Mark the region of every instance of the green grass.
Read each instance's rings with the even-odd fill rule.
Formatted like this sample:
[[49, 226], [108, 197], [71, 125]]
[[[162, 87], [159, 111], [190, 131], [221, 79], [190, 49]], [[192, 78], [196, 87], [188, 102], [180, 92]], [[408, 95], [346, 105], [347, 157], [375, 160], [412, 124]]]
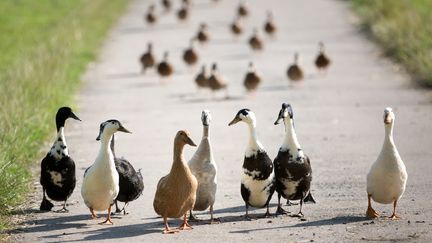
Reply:
[[432, 88], [432, 1], [428, 0], [352, 0], [355, 11], [361, 16], [364, 25], [372, 35], [382, 46], [388, 55], [395, 58], [398, 62], [402, 63], [417, 81]]
[[81, 75], [90, 61], [95, 59], [101, 44], [109, 29], [128, 4], [128, 0], [76, 0], [72, 1], [54, 0], [2, 0], [0, 4], [0, 45], [1, 49], [0, 62], [0, 209], [0, 230], [8, 227], [8, 218], [16, 206], [23, 202], [32, 180], [31, 171], [32, 166], [37, 166], [41, 157], [45, 152], [41, 151], [42, 145], [55, 132], [55, 113], [60, 106], [71, 105], [73, 96], [79, 87]]

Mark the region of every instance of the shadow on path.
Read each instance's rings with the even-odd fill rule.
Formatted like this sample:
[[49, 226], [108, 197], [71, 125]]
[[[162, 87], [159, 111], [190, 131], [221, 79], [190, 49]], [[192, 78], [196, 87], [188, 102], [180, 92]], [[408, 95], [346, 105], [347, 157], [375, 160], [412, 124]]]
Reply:
[[323, 226], [325, 226], [343, 224], [353, 223], [371, 220], [367, 218], [362, 216], [338, 216], [333, 218], [307, 222], [295, 224], [295, 225], [280, 226], [274, 227], [261, 228], [244, 230], [232, 231], [229, 233], [249, 233], [257, 231], [271, 230], [278, 229], [294, 228], [301, 227]]

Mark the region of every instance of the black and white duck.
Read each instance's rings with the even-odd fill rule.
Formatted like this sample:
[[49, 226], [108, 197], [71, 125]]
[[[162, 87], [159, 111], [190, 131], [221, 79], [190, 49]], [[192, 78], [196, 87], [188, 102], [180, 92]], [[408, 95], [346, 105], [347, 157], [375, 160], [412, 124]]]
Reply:
[[274, 160], [276, 183], [276, 190], [278, 194], [278, 203], [277, 214], [285, 214], [287, 213], [282, 207], [280, 202], [281, 196], [289, 200], [300, 200], [300, 208], [299, 213], [293, 216], [303, 217], [302, 208], [304, 202], [315, 202], [310, 192], [310, 188], [312, 179], [312, 170], [309, 158], [303, 151], [298, 141], [296, 133], [294, 128], [293, 111], [290, 104], [283, 103], [277, 119], [274, 124], [276, 125], [283, 121], [285, 125], [285, 137], [277, 155]]
[[64, 201], [63, 208], [59, 211], [68, 211], [66, 208], [66, 202], [72, 193], [76, 185], [75, 164], [69, 154], [65, 138], [64, 131], [65, 121], [70, 118], [81, 121], [73, 112], [71, 108], [67, 107], [61, 107], [56, 114], [56, 118], [57, 136], [55, 141], [50, 150], [41, 162], [41, 170], [40, 183], [43, 189], [43, 198], [40, 207], [40, 211], [50, 211], [54, 205], [46, 198], [46, 194], [51, 199], [55, 201]]
[[270, 216], [269, 207], [269, 203], [274, 192], [275, 188], [275, 180], [272, 161], [267, 154], [257, 136], [256, 131], [256, 121], [255, 114], [248, 109], [241, 109], [229, 124], [230, 126], [241, 121], [245, 122], [249, 128], [250, 136], [248, 144], [246, 149], [242, 171], [241, 188], [241, 194], [246, 206], [246, 219], [250, 219], [249, 217], [248, 210], [249, 206], [260, 208], [266, 207], [267, 209], [265, 216]]
[[114, 155], [109, 147], [113, 134], [118, 131], [130, 133], [118, 120], [108, 120], [101, 124], [99, 134], [96, 140], [101, 141], [101, 145], [98, 154], [94, 163], [85, 171], [81, 190], [81, 194], [84, 200], [85, 205], [89, 208], [93, 219], [97, 218], [97, 217], [94, 211], [101, 211], [108, 210], [107, 219], [100, 224], [112, 224], [111, 217], [111, 207], [118, 195], [119, 191], [119, 174], [116, 169]]
[[376, 202], [383, 204], [389, 204], [393, 203], [393, 213], [389, 218], [394, 220], [400, 218], [396, 213], [396, 208], [398, 200], [401, 198], [405, 190], [408, 176], [405, 165], [399, 154], [393, 139], [393, 129], [395, 116], [391, 108], [387, 107], [384, 111], [384, 115], [383, 119], [385, 131], [384, 142], [380, 153], [376, 161], [373, 163], [367, 176], [367, 183], [368, 205], [366, 216], [372, 218], [378, 217], [380, 215], [371, 207], [371, 198]]
[[[141, 196], [144, 189], [143, 177], [140, 170], [136, 171], [129, 161], [122, 157], [123, 158], [116, 157], [115, 150], [115, 135], [113, 135], [111, 141], [110, 147], [114, 157], [115, 165], [116, 169], [119, 174], [119, 192], [115, 201], [116, 209], [115, 213], [120, 213], [123, 211], [124, 214], [127, 214], [126, 210], [126, 206], [132, 201], [137, 199]], [[125, 203], [124, 207], [120, 210], [118, 206], [118, 201]]]

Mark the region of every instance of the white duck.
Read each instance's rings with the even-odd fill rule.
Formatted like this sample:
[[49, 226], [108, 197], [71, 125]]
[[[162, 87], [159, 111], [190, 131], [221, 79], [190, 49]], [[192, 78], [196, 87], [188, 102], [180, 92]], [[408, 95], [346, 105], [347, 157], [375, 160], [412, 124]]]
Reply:
[[[196, 199], [193, 211], [194, 210], [201, 211], [205, 210], [210, 207], [211, 220], [210, 223], [214, 223], [213, 210], [213, 205], [214, 205], [217, 187], [217, 167], [214, 159], [211, 145], [209, 135], [209, 126], [211, 119], [211, 115], [209, 110], [203, 110], [202, 113], [201, 118], [203, 126], [203, 134], [202, 139], [198, 148], [194, 155], [191, 159], [188, 164], [192, 173], [196, 178], [198, 182], [198, 186]], [[196, 220], [191, 211], [190, 212], [190, 219]]]
[[375, 218], [380, 215], [371, 207], [371, 198], [376, 202], [383, 204], [389, 204], [393, 203], [393, 212], [389, 219], [399, 219], [400, 217], [396, 215], [396, 210], [397, 202], [404, 192], [406, 187], [406, 183], [408, 177], [405, 166], [394, 143], [393, 136], [393, 128], [395, 116], [391, 108], [387, 107], [384, 111], [384, 118], [385, 136], [383, 145], [380, 153], [377, 159], [372, 166], [367, 176], [368, 209], [366, 213], [367, 217]]
[[101, 211], [108, 210], [107, 219], [100, 224], [112, 224], [111, 217], [111, 207], [119, 192], [119, 175], [115, 167], [114, 156], [109, 145], [114, 133], [118, 131], [130, 133], [118, 120], [108, 120], [101, 124], [99, 134], [96, 140], [101, 142], [100, 150], [93, 165], [85, 171], [81, 190], [81, 194], [87, 207], [89, 208], [93, 219], [97, 217], [94, 211]]

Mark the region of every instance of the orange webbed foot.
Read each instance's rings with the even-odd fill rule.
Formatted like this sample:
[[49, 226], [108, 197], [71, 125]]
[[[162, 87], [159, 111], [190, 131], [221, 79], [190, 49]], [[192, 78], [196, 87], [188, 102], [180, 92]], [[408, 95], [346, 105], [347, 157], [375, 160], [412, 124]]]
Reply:
[[398, 220], [402, 218], [398, 216], [399, 215], [393, 214], [389, 217], [388, 218], [388, 219], [393, 220]]
[[379, 217], [379, 215], [372, 207], [368, 207], [368, 208], [366, 212], [366, 216], [369, 218], [375, 218]]

